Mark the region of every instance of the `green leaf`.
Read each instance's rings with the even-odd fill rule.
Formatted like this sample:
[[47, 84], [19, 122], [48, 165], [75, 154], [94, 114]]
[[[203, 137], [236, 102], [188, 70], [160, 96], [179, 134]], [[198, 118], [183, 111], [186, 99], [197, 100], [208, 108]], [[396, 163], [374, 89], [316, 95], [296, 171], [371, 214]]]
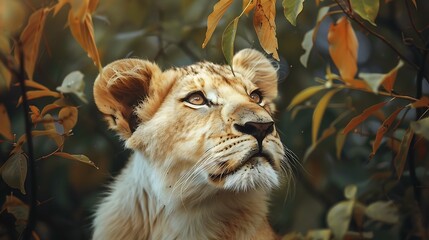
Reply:
[[296, 26], [296, 19], [297, 17], [303, 9], [303, 4], [304, 0], [283, 0], [282, 4], [284, 9], [284, 14], [287, 20], [294, 26]]
[[23, 194], [26, 194], [24, 184], [26, 179], [27, 173], [27, 158], [22, 150], [17, 152], [10, 156], [8, 160], [4, 163], [0, 169], [0, 173], [2, 178], [7, 185], [13, 188], [19, 189]]
[[320, 126], [324, 113], [330, 100], [334, 94], [341, 90], [342, 89], [335, 89], [326, 93], [320, 100], [315, 109], [313, 114], [312, 125], [312, 142], [315, 143], [317, 139], [317, 136]]
[[232, 61], [234, 53], [234, 45], [237, 29], [239, 18], [240, 17], [236, 17], [234, 20], [229, 23], [222, 35], [222, 51], [228, 64], [232, 67]]
[[379, 9], [379, 0], [352, 0], [350, 1], [353, 11], [360, 15], [362, 18], [368, 21], [375, 26], [376, 26], [375, 22], [375, 18], [377, 17]]

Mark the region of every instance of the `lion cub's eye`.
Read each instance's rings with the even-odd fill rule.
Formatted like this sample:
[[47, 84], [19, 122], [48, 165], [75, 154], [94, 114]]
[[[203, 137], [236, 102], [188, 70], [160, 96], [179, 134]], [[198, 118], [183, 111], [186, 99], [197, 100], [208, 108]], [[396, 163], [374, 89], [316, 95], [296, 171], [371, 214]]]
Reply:
[[188, 102], [194, 105], [205, 105], [207, 102], [207, 100], [202, 92], [198, 91], [190, 94], [186, 97], [185, 97], [184, 101]]
[[252, 101], [259, 104], [260, 103], [262, 102], [262, 96], [259, 90], [256, 90], [254, 91], [249, 95]]

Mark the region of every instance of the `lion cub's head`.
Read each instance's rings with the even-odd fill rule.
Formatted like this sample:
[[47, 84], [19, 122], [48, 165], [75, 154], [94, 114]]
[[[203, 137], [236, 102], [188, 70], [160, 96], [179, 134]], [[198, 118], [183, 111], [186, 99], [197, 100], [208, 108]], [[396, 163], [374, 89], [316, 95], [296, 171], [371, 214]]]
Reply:
[[141, 153], [164, 185], [173, 189], [178, 186], [196, 190], [202, 189], [241, 191], [248, 191], [254, 189], [269, 189], [279, 184], [279, 173], [285, 153], [274, 124], [272, 116], [274, 109], [273, 99], [277, 97], [277, 74], [275, 69], [267, 58], [255, 50], [245, 49], [236, 54], [233, 59], [233, 73], [229, 66], [221, 66], [206, 61], [182, 68], [176, 68], [161, 72], [158, 66], [150, 62], [136, 59], [123, 59], [107, 65], [95, 82], [94, 91], [95, 102], [107, 120], [111, 129], [115, 129], [125, 142], [126, 147]]

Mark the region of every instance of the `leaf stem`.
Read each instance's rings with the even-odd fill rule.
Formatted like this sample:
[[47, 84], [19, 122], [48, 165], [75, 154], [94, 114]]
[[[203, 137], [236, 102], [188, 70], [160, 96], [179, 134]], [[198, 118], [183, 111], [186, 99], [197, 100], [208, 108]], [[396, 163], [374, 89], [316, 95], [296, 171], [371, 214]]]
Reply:
[[355, 88], [351, 86], [342, 84], [333, 84], [332, 87], [349, 89], [354, 90], [362, 91], [364, 92], [373, 93], [379, 95], [391, 97], [402, 99], [414, 102], [418, 100], [418, 98], [411, 97], [411, 96], [395, 94], [382, 91], [377, 92], [379, 93], [374, 93], [374, 92], [368, 89], [360, 88]]
[[30, 203], [30, 207], [27, 225], [22, 235], [22, 239], [31, 239], [33, 229], [34, 229], [36, 221], [37, 192], [37, 181], [36, 177], [34, 156], [33, 147], [33, 142], [31, 130], [32, 130], [32, 124], [28, 114], [30, 111], [28, 100], [26, 93], [26, 89], [25, 80], [26, 78], [24, 66], [24, 55], [21, 41], [18, 41], [17, 51], [19, 51], [19, 55], [20, 65], [17, 77], [19, 82], [23, 103], [22, 107], [24, 116], [25, 124], [25, 133], [27, 137], [28, 163], [28, 177], [27, 177], [29, 185], [28, 194]]

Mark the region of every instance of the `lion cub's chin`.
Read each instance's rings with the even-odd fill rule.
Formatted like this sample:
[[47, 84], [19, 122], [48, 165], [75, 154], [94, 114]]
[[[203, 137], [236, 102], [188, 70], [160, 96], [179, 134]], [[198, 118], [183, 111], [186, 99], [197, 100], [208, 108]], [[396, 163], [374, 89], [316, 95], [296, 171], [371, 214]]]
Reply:
[[220, 188], [224, 189], [238, 192], [243, 191], [248, 191], [252, 190], [257, 189], [269, 190], [279, 185], [279, 177], [277, 173], [273, 168], [269, 162], [263, 157], [254, 157], [238, 169], [232, 172], [225, 175], [210, 175], [209, 178], [211, 183]]

